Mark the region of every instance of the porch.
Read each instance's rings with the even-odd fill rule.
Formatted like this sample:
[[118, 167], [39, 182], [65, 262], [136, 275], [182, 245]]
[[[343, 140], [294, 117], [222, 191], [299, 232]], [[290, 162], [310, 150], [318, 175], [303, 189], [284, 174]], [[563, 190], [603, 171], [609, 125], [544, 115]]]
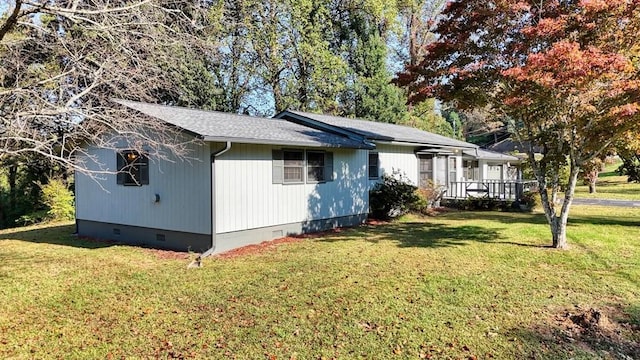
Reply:
[[475, 180], [471, 181], [460, 181], [450, 182], [442, 198], [449, 199], [484, 198], [494, 199], [504, 201], [516, 201], [522, 198], [523, 193], [534, 190], [537, 186], [537, 181], [533, 180], [488, 180], [478, 181]]

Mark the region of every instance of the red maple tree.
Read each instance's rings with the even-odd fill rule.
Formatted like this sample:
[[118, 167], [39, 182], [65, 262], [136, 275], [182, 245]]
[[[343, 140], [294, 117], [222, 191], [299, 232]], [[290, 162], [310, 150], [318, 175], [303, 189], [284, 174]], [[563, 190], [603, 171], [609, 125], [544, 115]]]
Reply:
[[[580, 168], [626, 134], [639, 131], [637, 123], [640, 118], [640, 7], [640, 0], [523, 1], [511, 0], [482, 1], [478, 0], [448, 2], [434, 29], [438, 39], [429, 45], [421, 63], [406, 68], [397, 78], [397, 82], [408, 87], [411, 101], [415, 102], [434, 96], [446, 101], [456, 102], [462, 109], [489, 105], [495, 111], [511, 120], [517, 138], [527, 145], [528, 157], [538, 181], [545, 214], [551, 229], [554, 248], [567, 248], [566, 225]], [[567, 184], [560, 184], [560, 167], [569, 165], [570, 175]], [[565, 189], [563, 202], [555, 201], [561, 188]], [[538, 147], [542, 149], [542, 157], [536, 157], [533, 150]]]

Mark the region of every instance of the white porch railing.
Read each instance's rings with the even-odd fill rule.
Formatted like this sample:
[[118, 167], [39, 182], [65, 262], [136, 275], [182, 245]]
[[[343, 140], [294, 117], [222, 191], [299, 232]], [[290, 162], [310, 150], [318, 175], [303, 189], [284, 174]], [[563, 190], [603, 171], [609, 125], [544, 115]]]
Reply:
[[537, 185], [537, 181], [533, 180], [485, 180], [481, 181], [466, 181], [450, 182], [444, 195], [445, 199], [464, 199], [473, 197], [478, 198], [488, 198], [500, 200], [508, 200], [515, 201], [521, 199], [524, 192], [534, 190]]

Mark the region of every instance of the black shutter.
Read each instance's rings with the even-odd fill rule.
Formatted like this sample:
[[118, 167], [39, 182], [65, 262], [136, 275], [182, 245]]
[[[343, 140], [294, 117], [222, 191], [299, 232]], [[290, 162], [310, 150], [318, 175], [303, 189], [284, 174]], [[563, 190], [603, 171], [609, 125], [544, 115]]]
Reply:
[[140, 179], [138, 179], [140, 185], [148, 185], [149, 183], [149, 160], [147, 156], [143, 155], [142, 154], [139, 160], [139, 171]]
[[118, 173], [116, 174], [117, 178], [117, 184], [119, 185], [123, 185], [125, 184], [126, 174], [122, 171], [125, 166], [126, 166], [126, 162], [124, 157], [124, 153], [120, 152], [116, 152], [117, 166], [116, 166]]
[[284, 179], [284, 169], [283, 150], [272, 150], [272, 184], [282, 184]]
[[324, 171], [325, 181], [332, 181], [334, 180], [333, 173], [333, 153], [331, 152], [325, 152], [325, 157], [324, 162], [325, 160]]

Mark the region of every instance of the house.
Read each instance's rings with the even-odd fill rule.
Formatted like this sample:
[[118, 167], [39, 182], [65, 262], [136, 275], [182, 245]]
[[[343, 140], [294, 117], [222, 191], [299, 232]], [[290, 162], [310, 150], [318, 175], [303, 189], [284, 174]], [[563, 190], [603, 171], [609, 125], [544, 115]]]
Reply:
[[80, 173], [76, 174], [76, 222], [79, 235], [147, 245], [152, 247], [215, 253], [288, 235], [359, 224], [367, 218], [369, 203], [369, 191], [385, 172], [402, 171], [416, 184], [425, 184], [430, 180], [446, 186], [464, 180], [464, 161], [478, 161], [479, 176], [493, 174], [490, 163], [506, 164], [510, 159], [482, 159], [476, 145], [403, 126], [285, 110], [271, 119], [118, 100], [119, 104], [178, 128], [186, 139], [199, 139], [190, 145], [190, 161], [152, 159], [129, 148], [124, 140], [119, 150], [88, 147], [86, 151], [114, 173], [99, 181]]

